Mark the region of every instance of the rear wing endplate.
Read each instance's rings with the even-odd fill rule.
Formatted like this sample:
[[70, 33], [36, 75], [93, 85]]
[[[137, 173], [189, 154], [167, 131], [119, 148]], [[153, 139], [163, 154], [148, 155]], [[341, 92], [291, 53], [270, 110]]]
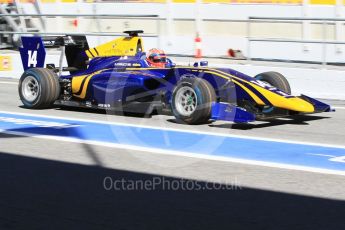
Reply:
[[46, 53], [46, 48], [61, 48], [60, 67], [62, 69], [62, 64], [63, 56], [65, 55], [69, 67], [73, 67], [79, 70], [88, 68], [87, 67], [85, 62], [89, 59], [85, 53], [89, 48], [86, 36], [58, 36], [36, 37], [21, 37], [22, 43], [22, 47], [19, 49], [20, 51], [23, 67], [24, 71], [30, 68], [43, 68], [45, 63]]

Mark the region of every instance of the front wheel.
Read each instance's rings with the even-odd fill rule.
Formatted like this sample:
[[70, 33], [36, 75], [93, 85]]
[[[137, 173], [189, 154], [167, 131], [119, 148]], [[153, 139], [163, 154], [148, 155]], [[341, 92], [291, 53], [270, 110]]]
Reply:
[[259, 74], [255, 76], [255, 79], [262, 81], [279, 89], [286, 93], [291, 94], [291, 88], [289, 83], [287, 79], [281, 74], [280, 73], [271, 71], [272, 72], [267, 72]]
[[58, 98], [60, 94], [60, 87], [58, 79], [55, 73], [49, 69], [41, 68], [32, 68], [25, 71], [21, 77], [19, 83], [18, 89], [20, 98], [25, 108], [36, 109], [49, 108]]
[[[291, 88], [289, 83], [287, 79], [281, 74], [280, 73], [271, 71], [272, 72], [266, 72], [259, 74], [255, 76], [255, 79], [259, 80], [277, 88], [278, 89], [288, 94], [291, 94]], [[271, 114], [280, 113], [278, 112], [282, 109], [275, 108], [272, 106], [264, 106], [262, 112], [265, 114]]]
[[188, 124], [202, 124], [207, 122], [211, 117], [211, 112], [212, 102], [215, 102], [216, 98], [215, 92], [213, 88], [209, 82], [203, 79], [199, 78], [184, 78], [178, 83], [173, 92], [172, 99], [172, 111], [177, 120], [183, 121]]

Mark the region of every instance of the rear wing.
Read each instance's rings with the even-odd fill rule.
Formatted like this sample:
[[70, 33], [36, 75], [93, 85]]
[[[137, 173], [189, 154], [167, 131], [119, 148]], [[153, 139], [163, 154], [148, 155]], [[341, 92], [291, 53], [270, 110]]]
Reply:
[[[23, 67], [24, 71], [30, 68], [40, 68], [44, 67], [45, 63], [46, 53], [46, 48], [61, 48], [61, 53], [60, 60], [58, 69], [62, 70], [62, 62], [65, 55], [66, 57], [68, 68], [65, 70], [72, 72], [88, 68], [86, 63], [88, 59], [87, 54], [86, 56], [85, 51], [89, 49], [87, 40], [85, 36], [67, 36], [58, 36], [36, 37], [21, 37], [22, 43], [22, 47], [19, 49], [20, 51]], [[49, 65], [50, 68], [55, 68], [54, 65]]]

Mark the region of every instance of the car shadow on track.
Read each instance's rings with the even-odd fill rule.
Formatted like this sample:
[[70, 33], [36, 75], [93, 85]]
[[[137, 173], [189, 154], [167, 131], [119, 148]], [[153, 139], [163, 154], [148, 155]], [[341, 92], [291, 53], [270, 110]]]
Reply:
[[119, 116], [125, 116], [141, 118], [149, 118], [153, 115], [156, 115], [156, 113], [151, 114], [139, 113], [131, 112], [117, 111], [113, 111], [102, 109], [95, 109], [71, 107], [63, 107], [59, 106], [61, 107], [55, 107], [56, 110], [70, 111], [77, 112], [85, 113], [85, 112], [89, 113], [102, 114], [114, 115]]
[[232, 123], [216, 124], [212, 124], [208, 126], [212, 127], [223, 128], [232, 129], [247, 130], [251, 129], [264, 128], [275, 126], [288, 125], [309, 125], [309, 121], [313, 121], [325, 119], [329, 119], [331, 117], [319, 116], [297, 115], [299, 116], [295, 116], [286, 118], [280, 118], [269, 120], [263, 121], [259, 121], [262, 122], [258, 124], [252, 123], [242, 123], [236, 124]]
[[[205, 124], [211, 127], [233, 129], [246, 130], [260, 128], [265, 128], [273, 126], [288, 125], [309, 125], [308, 122], [318, 120], [331, 118], [326, 116], [304, 115], [297, 115], [283, 118], [279, 118], [266, 120], [259, 124], [247, 123], [241, 123], [235, 124], [233, 123], [215, 124], [210, 120]], [[120, 116], [127, 116], [139, 118], [150, 118], [156, 115], [166, 115], [168, 122], [177, 124], [188, 125], [187, 123], [178, 120], [174, 118], [170, 118], [172, 114], [168, 113], [159, 113], [155, 112], [151, 114], [135, 113], [128, 113], [109, 111], [94, 109], [88, 109], [82, 108], [84, 109], [69, 107], [56, 108], [56, 109], [72, 111], [81, 112], [86, 112], [102, 114], [108, 114]], [[204, 124], [198, 124], [201, 125], [206, 125]]]
[[[127, 116], [141, 118], [149, 118], [153, 115], [156, 115], [156, 113], [151, 114], [139, 113], [129, 112], [115, 111], [111, 111], [103, 109], [83, 108], [74, 107], [68, 106], [54, 106], [53, 108], [43, 109], [40, 110], [51, 110], [70, 111], [78, 113], [87, 113], [100, 114], [104, 114], [122, 116]], [[29, 110], [31, 109], [26, 108], [23, 106], [19, 106], [20, 108]]]
[[[168, 119], [167, 121], [171, 123], [186, 125], [190, 125], [186, 123], [186, 122], [178, 120], [174, 118], [172, 119]], [[211, 124], [213, 123], [210, 119], [208, 122], [206, 122], [206, 126], [207, 124]], [[195, 124], [192, 126], [205, 125], [205, 124], [204, 124]]]
[[[4, 152], [0, 154], [1, 183], [0, 198], [0, 229], [128, 229], [157, 229], [161, 230], [178, 229], [275, 229], [345, 229], [345, 223], [342, 216], [345, 211], [345, 202], [249, 188], [245, 187], [230, 187], [226, 189], [225, 185], [217, 184], [219, 190], [213, 189], [200, 190], [183, 188], [178, 178], [113, 169], [75, 164], [14, 155]], [[132, 182], [140, 184], [146, 181], [159, 181], [166, 183], [164, 188], [162, 183], [145, 190], [139, 185], [136, 190], [129, 186]], [[203, 181], [189, 180], [189, 185], [205, 187], [209, 188], [210, 184]], [[124, 181], [124, 186], [120, 183], [115, 186], [115, 181]], [[174, 189], [167, 189], [169, 185], [175, 184]]]
[[[246, 130], [260, 128], [265, 128], [274, 126], [287, 125], [309, 125], [308, 122], [316, 120], [327, 119], [331, 117], [325, 117], [327, 116], [306, 115], [298, 115], [282, 118], [271, 119], [263, 121], [259, 121], [262, 122], [258, 124], [252, 123], [240, 123], [236, 124], [232, 123], [214, 124], [211, 120], [205, 124], [211, 127], [233, 129]], [[152, 114], [138, 113], [129, 112], [113, 111], [109, 111], [102, 109], [81, 108], [62, 106], [57, 106], [53, 108], [56, 110], [69, 111], [83, 113], [106, 114], [111, 115], [122, 116], [126, 116], [138, 118], [151, 118], [156, 115], [166, 115], [168, 122], [177, 124], [188, 125], [187, 123], [178, 120], [170, 117], [173, 115], [168, 112], [162, 112], [158, 113], [155, 110]], [[206, 125], [204, 124], [198, 124], [201, 125]], [[25, 107], [19, 106], [23, 108]]]

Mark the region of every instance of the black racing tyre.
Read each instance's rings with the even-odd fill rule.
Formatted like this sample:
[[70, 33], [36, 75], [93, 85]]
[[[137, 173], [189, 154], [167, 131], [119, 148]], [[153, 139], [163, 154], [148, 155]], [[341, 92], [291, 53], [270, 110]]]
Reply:
[[35, 109], [40, 109], [47, 108], [51, 107], [53, 103], [57, 100], [60, 94], [60, 87], [57, 75], [52, 71], [48, 69], [44, 68], [32, 68], [25, 71], [22, 75], [20, 79], [18, 89], [20, 98], [22, 102], [26, 108]]
[[179, 81], [173, 92], [172, 97], [172, 111], [177, 120], [184, 122], [188, 124], [202, 124], [207, 122], [211, 117], [211, 111], [212, 103], [216, 101], [216, 96], [215, 92], [213, 88], [209, 82], [203, 79], [199, 78], [184, 78]]
[[282, 91], [286, 93], [291, 94], [291, 89], [289, 83], [285, 77], [281, 74], [277, 72], [267, 72], [259, 74], [254, 78], [261, 81], [266, 82]]

